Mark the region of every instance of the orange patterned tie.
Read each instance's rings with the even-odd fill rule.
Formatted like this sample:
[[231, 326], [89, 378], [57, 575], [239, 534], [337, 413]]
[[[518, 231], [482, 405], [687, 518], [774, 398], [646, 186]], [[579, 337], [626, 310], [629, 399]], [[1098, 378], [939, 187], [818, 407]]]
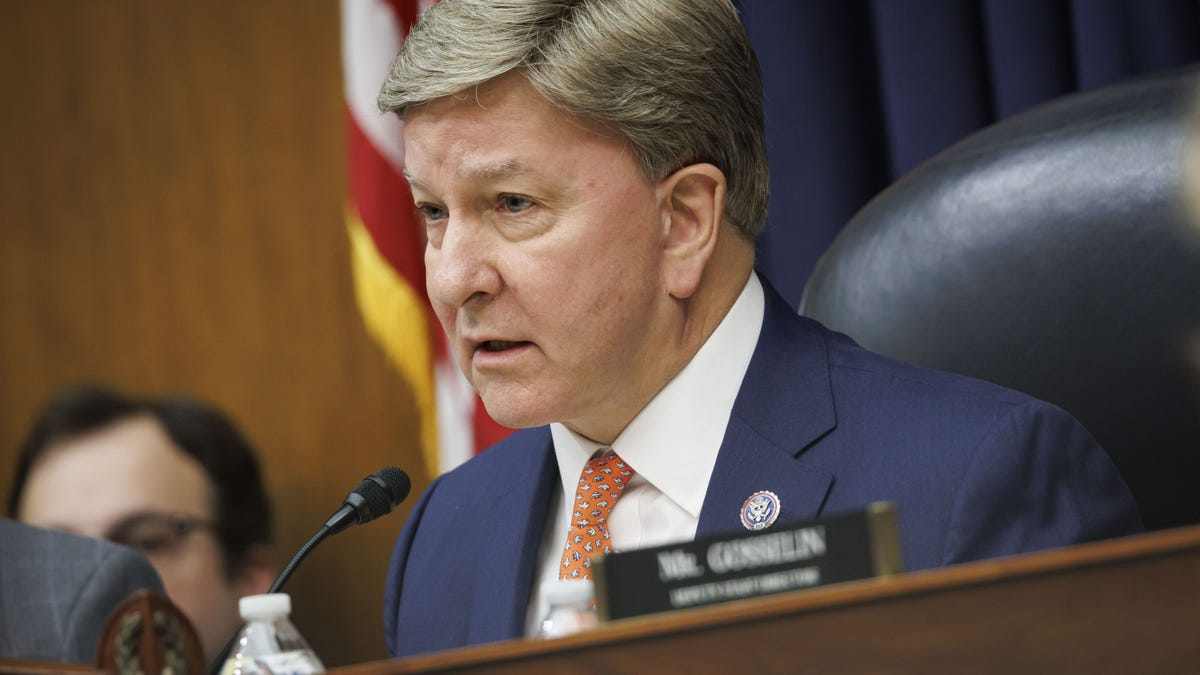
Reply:
[[634, 473], [620, 457], [611, 453], [592, 458], [585, 466], [581, 474], [575, 497], [575, 505], [560, 567], [560, 579], [590, 579], [591, 556], [611, 553], [610, 538], [606, 522], [610, 512]]

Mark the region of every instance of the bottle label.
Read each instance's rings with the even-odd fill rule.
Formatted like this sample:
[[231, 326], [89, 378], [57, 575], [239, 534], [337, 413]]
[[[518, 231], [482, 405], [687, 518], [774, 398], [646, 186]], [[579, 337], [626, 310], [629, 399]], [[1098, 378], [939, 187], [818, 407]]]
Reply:
[[311, 652], [306, 650], [298, 650], [280, 653], [261, 655], [240, 659], [231, 658], [226, 664], [221, 675], [310, 675], [324, 672], [324, 668]]

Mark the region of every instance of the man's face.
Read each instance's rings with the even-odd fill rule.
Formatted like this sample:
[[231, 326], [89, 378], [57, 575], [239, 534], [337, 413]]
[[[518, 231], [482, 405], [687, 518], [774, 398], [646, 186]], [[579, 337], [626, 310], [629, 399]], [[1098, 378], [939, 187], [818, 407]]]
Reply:
[[558, 421], [592, 439], [607, 443], [665, 383], [669, 350], [678, 342], [678, 307], [663, 289], [662, 256], [667, 220], [661, 184], [644, 178], [623, 139], [599, 125], [554, 108], [515, 72], [461, 95], [443, 98], [408, 111], [405, 120], [405, 162], [417, 209], [429, 235], [425, 256], [428, 292], [457, 362], [495, 419], [506, 426], [527, 427]]
[[208, 658], [214, 657], [241, 624], [236, 605], [241, 592], [226, 578], [220, 547], [213, 530], [212, 494], [205, 472], [197, 462], [176, 448], [158, 422], [148, 416], [126, 419], [81, 437], [53, 445], [33, 466], [18, 506], [20, 520], [34, 525], [117, 541], [143, 551], [160, 575], [169, 598], [193, 621]]

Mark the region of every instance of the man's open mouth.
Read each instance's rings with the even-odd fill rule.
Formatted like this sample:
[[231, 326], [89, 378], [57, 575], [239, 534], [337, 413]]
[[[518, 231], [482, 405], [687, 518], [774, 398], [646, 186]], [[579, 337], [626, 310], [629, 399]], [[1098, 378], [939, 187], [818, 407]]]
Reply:
[[510, 349], [531, 343], [525, 341], [488, 340], [483, 342], [479, 345], [479, 349], [490, 352], [496, 352]]

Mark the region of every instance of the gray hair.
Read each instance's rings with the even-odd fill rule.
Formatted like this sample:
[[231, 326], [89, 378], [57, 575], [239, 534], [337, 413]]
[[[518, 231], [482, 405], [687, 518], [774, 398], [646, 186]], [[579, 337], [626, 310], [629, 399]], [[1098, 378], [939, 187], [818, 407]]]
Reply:
[[425, 11], [393, 64], [378, 99], [380, 110], [402, 115], [411, 107], [463, 92], [516, 69], [550, 102], [561, 109], [607, 124], [626, 138], [645, 177], [656, 181], [691, 163], [710, 162], [725, 174], [728, 185], [726, 218], [749, 239], [761, 230], [766, 213], [769, 184], [762, 105], [762, 86], [757, 59], [730, 0], [445, 0]]

